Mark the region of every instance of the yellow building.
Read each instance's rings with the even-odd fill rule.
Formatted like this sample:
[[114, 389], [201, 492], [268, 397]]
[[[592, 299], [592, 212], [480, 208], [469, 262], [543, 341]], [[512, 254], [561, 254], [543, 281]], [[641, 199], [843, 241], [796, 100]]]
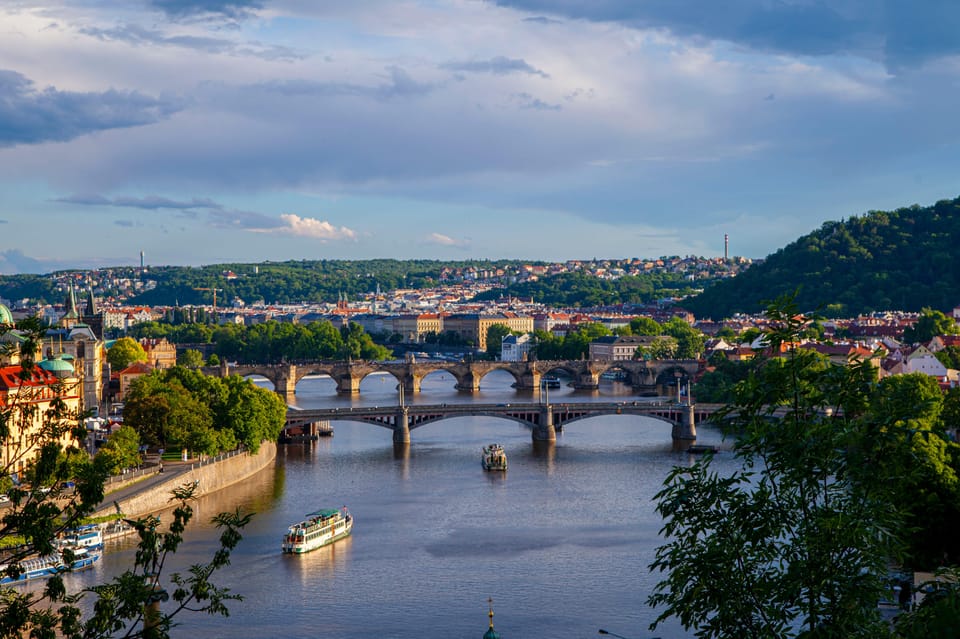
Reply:
[[479, 350], [485, 350], [487, 346], [486, 340], [488, 328], [496, 324], [501, 324], [506, 326], [512, 331], [523, 333], [533, 332], [534, 317], [528, 316], [523, 316], [510, 312], [492, 314], [481, 314], [471, 313], [446, 315], [443, 320], [443, 332], [452, 331], [462, 339], [471, 343]]
[[24, 370], [20, 365], [0, 367], [0, 410], [11, 410], [8, 436], [0, 441], [0, 469], [7, 473], [22, 473], [38, 455], [42, 444], [48, 441], [37, 437], [42, 433], [50, 433], [50, 422], [47, 414], [55, 401], [63, 403], [65, 417], [59, 439], [61, 446], [66, 447], [73, 441], [70, 428], [76, 425], [76, 419], [71, 419], [79, 414], [81, 401], [79, 383], [68, 361], [61, 359], [39, 361], [28, 377], [23, 378]]
[[401, 335], [404, 342], [413, 343], [421, 343], [429, 333], [433, 333], [439, 335], [443, 329], [442, 319], [439, 313], [423, 313], [421, 314], [414, 314], [400, 315], [392, 318], [392, 329], [393, 333]]

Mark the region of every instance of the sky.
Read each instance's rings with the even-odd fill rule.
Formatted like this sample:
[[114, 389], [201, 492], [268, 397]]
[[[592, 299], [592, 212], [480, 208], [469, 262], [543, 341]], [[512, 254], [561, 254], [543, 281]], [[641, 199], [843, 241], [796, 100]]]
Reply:
[[762, 258], [828, 221], [960, 196], [960, 3], [950, 0], [330, 0], [3, 0], [0, 4], [0, 275], [139, 264], [183, 265], [294, 260], [391, 258], [567, 260], [675, 255], [722, 256], [727, 235], [729, 256]]

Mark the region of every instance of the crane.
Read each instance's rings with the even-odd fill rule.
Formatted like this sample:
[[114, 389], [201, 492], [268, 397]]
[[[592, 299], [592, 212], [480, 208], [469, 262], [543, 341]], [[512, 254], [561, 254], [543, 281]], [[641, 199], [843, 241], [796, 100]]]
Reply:
[[193, 287], [193, 290], [204, 291], [211, 291], [213, 294], [213, 313], [216, 314], [217, 302], [217, 292], [223, 292], [223, 289], [218, 288], [200, 287]]

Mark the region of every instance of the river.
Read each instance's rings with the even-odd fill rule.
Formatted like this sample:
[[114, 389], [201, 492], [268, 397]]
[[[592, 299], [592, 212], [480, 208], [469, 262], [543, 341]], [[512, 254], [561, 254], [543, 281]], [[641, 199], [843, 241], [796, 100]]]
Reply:
[[[389, 430], [366, 424], [333, 421], [334, 436], [313, 443], [281, 446], [276, 466], [231, 489], [198, 500], [197, 523], [188, 530], [187, 542], [172, 562], [175, 571], [210, 557], [217, 535], [209, 521], [213, 514], [239, 506], [257, 512], [229, 566], [218, 579], [245, 599], [231, 604], [229, 618], [186, 615], [173, 636], [249, 638], [322, 636], [336, 639], [481, 637], [488, 627], [487, 600], [493, 598], [495, 629], [505, 638], [595, 637], [600, 627], [631, 639], [688, 637], [675, 623], [648, 630], [655, 613], [644, 603], [658, 577], [649, 572], [661, 524], [652, 499], [674, 464], [690, 464], [694, 456], [673, 450], [668, 423], [634, 416], [601, 416], [569, 424], [552, 446], [534, 447], [529, 430], [514, 422], [486, 417], [448, 419], [412, 430], [410, 447], [395, 451]], [[356, 521], [352, 537], [304, 556], [280, 555], [280, 540], [285, 527], [316, 508], [348, 506]], [[330, 378], [307, 378], [298, 385], [297, 404], [303, 408], [396, 404], [394, 378], [374, 374], [364, 381], [358, 398], [337, 397]], [[425, 378], [421, 394], [406, 400], [427, 403], [525, 401], [510, 386], [510, 375], [498, 372], [486, 376], [477, 395], [457, 393], [450, 375], [435, 373]], [[111, 547], [93, 570], [69, 578], [77, 584], [93, 584], [117, 573], [132, 561], [133, 549], [130, 542]], [[496, 441], [506, 448], [510, 469], [504, 473], [484, 473], [479, 462], [482, 445]], [[620, 384], [604, 385], [595, 393], [574, 392], [567, 387], [550, 391], [550, 401], [597, 399], [601, 402], [626, 391]], [[717, 431], [701, 425], [699, 443], [722, 443]], [[716, 462], [731, 467], [732, 456], [722, 451]]]

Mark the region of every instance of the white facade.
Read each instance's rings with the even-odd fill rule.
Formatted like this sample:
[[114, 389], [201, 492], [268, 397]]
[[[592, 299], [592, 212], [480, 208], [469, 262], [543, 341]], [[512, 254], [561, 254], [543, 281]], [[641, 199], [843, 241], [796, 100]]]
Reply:
[[501, 344], [501, 361], [512, 362], [526, 361], [529, 357], [529, 353], [533, 344], [530, 333], [518, 336], [514, 335], [503, 336]]

